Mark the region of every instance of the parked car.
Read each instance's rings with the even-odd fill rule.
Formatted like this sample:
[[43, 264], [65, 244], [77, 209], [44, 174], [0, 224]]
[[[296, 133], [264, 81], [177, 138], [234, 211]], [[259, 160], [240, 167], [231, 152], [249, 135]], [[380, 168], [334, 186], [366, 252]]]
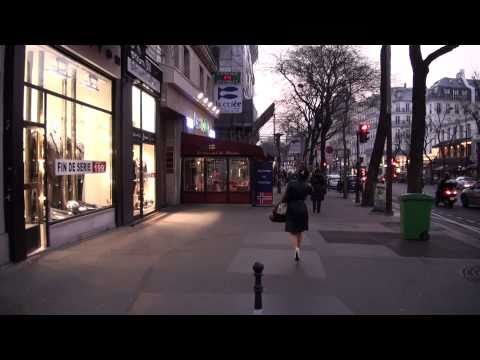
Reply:
[[331, 175], [327, 175], [327, 187], [330, 189], [336, 189], [337, 187], [337, 185], [340, 180], [340, 175], [336, 174], [329, 174]]
[[480, 206], [480, 181], [476, 181], [473, 185], [469, 187], [464, 189], [460, 197], [463, 207], [467, 208], [470, 206]]
[[462, 190], [468, 188], [472, 186], [478, 181], [474, 179], [475, 178], [464, 176], [460, 176], [462, 177], [457, 177], [455, 181], [457, 182], [458, 188], [458, 189]]

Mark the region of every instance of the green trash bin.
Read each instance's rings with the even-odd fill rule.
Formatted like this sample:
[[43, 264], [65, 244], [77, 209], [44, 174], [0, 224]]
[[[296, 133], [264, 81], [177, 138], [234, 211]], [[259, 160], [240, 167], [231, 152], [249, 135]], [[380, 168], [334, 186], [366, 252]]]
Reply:
[[403, 239], [408, 240], [428, 240], [431, 220], [431, 212], [434, 200], [432, 196], [426, 194], [414, 193], [408, 193], [400, 196], [400, 222]]

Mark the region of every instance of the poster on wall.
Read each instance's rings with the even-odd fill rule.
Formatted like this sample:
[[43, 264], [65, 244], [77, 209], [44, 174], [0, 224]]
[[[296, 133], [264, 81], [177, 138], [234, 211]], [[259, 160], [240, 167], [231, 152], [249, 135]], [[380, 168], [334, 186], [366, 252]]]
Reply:
[[104, 161], [73, 160], [63, 159], [55, 159], [55, 176], [74, 175], [80, 175], [94, 173], [102, 173], [106, 172], [106, 162]]
[[255, 201], [254, 206], [273, 206], [273, 161], [261, 161], [257, 162], [255, 172]]

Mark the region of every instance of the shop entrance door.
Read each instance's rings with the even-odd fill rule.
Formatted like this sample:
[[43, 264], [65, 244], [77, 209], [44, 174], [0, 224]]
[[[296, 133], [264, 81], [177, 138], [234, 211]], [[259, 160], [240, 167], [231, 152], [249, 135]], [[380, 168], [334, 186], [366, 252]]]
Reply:
[[155, 137], [156, 127], [156, 101], [154, 97], [143, 90], [134, 86], [132, 89], [132, 98], [133, 102], [132, 106], [133, 144], [132, 154], [133, 158], [133, 214], [134, 218], [139, 218], [156, 210], [156, 156], [155, 147], [156, 141]]
[[46, 198], [45, 193], [46, 189], [45, 164], [45, 130], [43, 125], [25, 125], [23, 132], [23, 152], [24, 174], [24, 201], [25, 233], [27, 248], [27, 256], [46, 247], [47, 232], [46, 229]]

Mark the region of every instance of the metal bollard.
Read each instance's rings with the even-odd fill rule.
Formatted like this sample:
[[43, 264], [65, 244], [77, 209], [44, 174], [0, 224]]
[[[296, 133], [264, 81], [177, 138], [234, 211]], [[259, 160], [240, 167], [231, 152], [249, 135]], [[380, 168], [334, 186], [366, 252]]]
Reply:
[[261, 315], [263, 311], [262, 300], [262, 293], [263, 289], [261, 281], [262, 273], [264, 268], [263, 264], [260, 263], [256, 261], [253, 267], [255, 279], [254, 294], [255, 294], [254, 309], [254, 315]]

